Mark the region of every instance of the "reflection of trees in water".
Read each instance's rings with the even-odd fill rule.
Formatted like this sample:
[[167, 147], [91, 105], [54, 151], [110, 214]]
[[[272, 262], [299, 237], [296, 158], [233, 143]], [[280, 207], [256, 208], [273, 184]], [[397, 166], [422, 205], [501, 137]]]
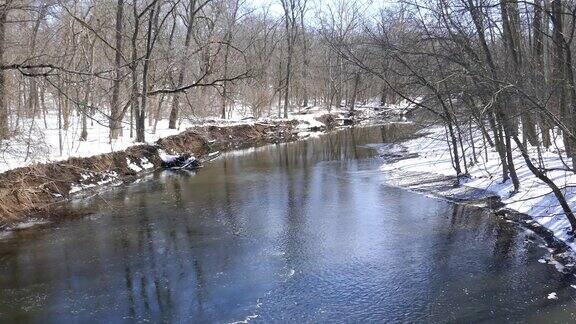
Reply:
[[[235, 233], [239, 232], [241, 226], [238, 221], [236, 214], [232, 208], [233, 202], [232, 197], [236, 196], [237, 189], [233, 180], [234, 168], [230, 166], [228, 159], [224, 159], [223, 163], [223, 167], [222, 190], [221, 192], [225, 203], [220, 207], [224, 209], [223, 214], [226, 220], [226, 225]], [[213, 206], [217, 206], [219, 204], [212, 204]]]
[[[383, 134], [383, 127], [389, 130], [384, 133], [394, 134], [397, 132], [404, 134], [412, 134], [404, 128], [413, 128], [408, 124], [399, 124], [394, 126], [351, 127], [318, 137], [290, 143], [277, 144], [274, 146], [263, 147], [252, 154], [251, 165], [255, 162], [260, 166], [291, 167], [303, 166], [305, 167], [311, 163], [330, 160], [354, 160], [373, 156], [373, 151], [364, 148], [363, 146], [367, 144], [378, 143], [382, 142]], [[398, 138], [408, 135], [399, 135]]]
[[[280, 247], [284, 252], [282, 255], [285, 266], [289, 269], [297, 268], [296, 262], [301, 262], [309, 258], [309, 253], [314, 253], [310, 247], [311, 243], [307, 241], [311, 232], [306, 230], [310, 223], [307, 218], [310, 201], [310, 184], [314, 179], [311, 167], [306, 167], [302, 168], [285, 168], [282, 176], [280, 185], [287, 188], [285, 200], [285, 211], [283, 214], [284, 225], [281, 237]], [[302, 149], [307, 153], [308, 151], [305, 144]], [[306, 158], [302, 163], [307, 164]], [[284, 154], [290, 154], [285, 151]]]
[[[143, 272], [140, 279], [140, 300], [144, 306], [145, 319], [149, 317], [151, 313], [150, 304], [153, 301], [149, 295], [147, 283], [152, 282], [154, 286], [154, 295], [155, 299], [154, 306], [158, 307], [160, 317], [165, 319], [165, 305], [171, 305], [170, 282], [166, 279], [165, 286], [161, 285], [160, 281], [162, 262], [158, 262], [157, 257], [162, 257], [157, 255], [156, 238], [153, 231], [153, 224], [150, 218], [149, 211], [146, 207], [148, 198], [140, 196], [141, 224], [137, 242], [138, 242], [138, 248], [137, 255], [142, 256], [146, 256], [146, 262], [142, 265], [150, 268]], [[181, 203], [180, 190], [175, 197], [177, 205]], [[160, 249], [168, 247], [167, 246], [159, 246]]]
[[283, 256], [287, 265], [290, 267], [299, 254], [298, 251], [302, 242], [297, 242], [296, 239], [300, 237], [299, 233], [302, 225], [302, 209], [305, 206], [303, 201], [301, 201], [302, 195], [296, 193], [295, 183], [300, 181], [298, 175], [299, 171], [295, 172], [288, 168], [287, 168], [283, 178], [287, 189], [286, 206], [285, 213], [286, 225], [285, 234], [283, 235], [284, 241], [281, 245], [285, 249]]
[[494, 244], [492, 254], [495, 260], [495, 269], [504, 269], [508, 266], [506, 260], [512, 261], [512, 257], [513, 259], [512, 252], [517, 249], [512, 248], [514, 247], [515, 240], [518, 234], [518, 229], [514, 226], [503, 221], [493, 221], [489, 223], [494, 233]]
[[[132, 318], [167, 321], [179, 315], [193, 315], [209, 317], [215, 286], [214, 272], [225, 271], [243, 264], [245, 256], [255, 251], [234, 239], [218, 241], [216, 247], [203, 240], [206, 235], [227, 237], [258, 221], [264, 228], [267, 220], [250, 218], [251, 206], [235, 209], [239, 202], [259, 202], [258, 208], [282, 209], [280, 218], [269, 221], [281, 220], [284, 232], [279, 243], [285, 253], [283, 263], [288, 266], [317, 257], [322, 243], [314, 241], [317, 231], [310, 226], [315, 217], [323, 217], [314, 209], [314, 215], [307, 210], [320, 201], [336, 202], [350, 199], [356, 194], [348, 184], [334, 185], [333, 167], [313, 162], [323, 160], [362, 158], [364, 153], [360, 145], [394, 137], [394, 128], [375, 127], [370, 129], [356, 128], [302, 142], [272, 146], [253, 153], [250, 158], [224, 157], [213, 167], [207, 167], [194, 177], [175, 175], [151, 181], [149, 185], [139, 185], [134, 189], [118, 190], [107, 204], [95, 201], [94, 207], [114, 213], [121, 209], [125, 215], [105, 215], [100, 223], [82, 222], [68, 230], [74, 235], [64, 233], [64, 240], [54, 240], [54, 244], [39, 248], [34, 245], [24, 245], [3, 255], [2, 287], [45, 286], [49, 297], [45, 305], [59, 305], [86, 295], [86, 285], [78, 286], [79, 268], [106, 280], [87, 286], [93, 296], [109, 294], [115, 297], [99, 307], [110, 309], [119, 308]], [[476, 211], [455, 205], [449, 217], [437, 220], [446, 231], [436, 235], [444, 240], [442, 247], [434, 251], [433, 260], [445, 260], [460, 252], [458, 243], [487, 238], [494, 240], [492, 253], [497, 258], [514, 252], [515, 229], [473, 215]], [[405, 200], [398, 203], [398, 214], [413, 212], [410, 199], [392, 196], [390, 201]], [[89, 260], [91, 269], [86, 270], [78, 265], [78, 260]], [[333, 222], [353, 220], [342, 213]], [[440, 262], [430, 262], [432, 268], [449, 266]], [[252, 183], [250, 176], [270, 178]], [[195, 210], [200, 209], [205, 218], [199, 221]], [[270, 168], [280, 167], [281, 172], [270, 172]], [[337, 240], [354, 239], [353, 234]], [[351, 224], [337, 224], [340, 229]]]
[[444, 219], [437, 219], [440, 224], [436, 223], [433, 225], [442, 228], [437, 233], [433, 232], [433, 238], [435, 242], [440, 248], [434, 249], [432, 257], [434, 262], [431, 264], [435, 266], [433, 273], [447, 273], [449, 266], [449, 261], [452, 256], [452, 252], [454, 247], [454, 243], [458, 241], [457, 235], [459, 229], [457, 225], [459, 216], [461, 215], [461, 209], [457, 204], [448, 209], [451, 211], [446, 210], [446, 214], [451, 213], [447, 220], [448, 224], [444, 224]]
[[433, 250], [433, 265], [436, 267], [432, 273], [451, 273], [449, 262], [452, 258], [457, 259], [471, 257], [462, 254], [462, 244], [467, 244], [466, 241], [478, 245], [480, 241], [485, 243], [477, 248], [482, 249], [488, 249], [492, 246], [492, 257], [491, 262], [483, 264], [484, 270], [495, 269], [502, 269], [508, 266], [505, 261], [511, 257], [516, 249], [514, 245], [517, 229], [504, 222], [492, 218], [481, 209], [462, 205], [449, 205], [450, 210], [448, 218], [438, 217], [438, 221], [433, 225], [438, 229], [434, 236], [435, 241], [434, 245], [438, 247]]
[[434, 250], [435, 264], [442, 265], [438, 269], [439, 273], [447, 272], [449, 266], [448, 262], [451, 258], [460, 254], [462, 242], [471, 241], [479, 235], [479, 226], [474, 225], [470, 226], [471, 221], [476, 218], [469, 209], [462, 205], [447, 205], [448, 209], [445, 213], [451, 215], [446, 220], [448, 224], [444, 224], [444, 218], [440, 216], [436, 225], [439, 231], [435, 236], [437, 238], [439, 248]]
[[[188, 217], [176, 217], [170, 213], [157, 217], [162, 210], [155, 205], [148, 205], [154, 200], [145, 193], [141, 193], [131, 198], [129, 202], [137, 212], [134, 217], [129, 217], [123, 220], [133, 220], [136, 224], [130, 222], [122, 225], [123, 230], [116, 236], [120, 243], [117, 251], [121, 256], [112, 258], [114, 262], [120, 263], [124, 280], [125, 300], [118, 295], [116, 301], [126, 305], [127, 314], [131, 317], [137, 319], [147, 319], [166, 320], [172, 317], [175, 304], [174, 298], [178, 298], [178, 304], [188, 301], [173, 295], [183, 293], [173, 290], [173, 286], [190, 279], [189, 274], [195, 274], [196, 286], [196, 296], [190, 300], [197, 302], [199, 309], [206, 298], [203, 272], [200, 260], [194, 256], [194, 236], [199, 233], [197, 229], [193, 229], [187, 223]], [[186, 198], [186, 178], [175, 177], [168, 179], [163, 194], [164, 199], [171, 197], [169, 206], [175, 206], [179, 209], [184, 208], [183, 202]], [[181, 238], [187, 238], [189, 243], [187, 247], [180, 245]], [[118, 288], [113, 286], [114, 280], [110, 280], [110, 291], [114, 291]], [[103, 250], [104, 256], [115, 251]], [[112, 278], [116, 275], [113, 270], [108, 273]], [[192, 260], [192, 268], [187, 260]]]
[[184, 208], [184, 202], [182, 198], [182, 196], [181, 179], [174, 177], [171, 182], [172, 184], [172, 188], [170, 188], [170, 192], [174, 195], [174, 200], [176, 207], [180, 208]]
[[380, 126], [380, 137], [382, 142], [387, 143], [393, 143], [410, 138], [415, 135], [419, 128], [416, 124], [408, 123], [388, 123]]

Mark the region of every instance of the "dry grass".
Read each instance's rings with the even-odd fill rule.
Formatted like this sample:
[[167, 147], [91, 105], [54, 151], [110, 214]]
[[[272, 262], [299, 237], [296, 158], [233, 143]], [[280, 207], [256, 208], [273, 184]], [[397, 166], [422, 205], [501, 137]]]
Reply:
[[[253, 125], [238, 125], [221, 127], [215, 126], [206, 126], [194, 128], [180, 134], [161, 139], [154, 145], [140, 145], [131, 147], [126, 150], [84, 158], [71, 158], [65, 161], [43, 164], [38, 164], [8, 171], [0, 175], [0, 225], [6, 225], [22, 220], [29, 214], [44, 215], [50, 215], [50, 208], [56, 202], [65, 200], [69, 197], [72, 186], [80, 182], [96, 184], [103, 179], [104, 175], [114, 172], [119, 181], [131, 180], [139, 174], [128, 167], [127, 159], [137, 164], [143, 157], [153, 164], [155, 169], [160, 167], [162, 162], [158, 154], [159, 148], [173, 154], [181, 154], [188, 153], [201, 158], [212, 151], [223, 151], [266, 143], [286, 142], [297, 139], [294, 129], [298, 122], [293, 121], [270, 123], [257, 123]], [[91, 175], [87, 180], [86, 174]]]

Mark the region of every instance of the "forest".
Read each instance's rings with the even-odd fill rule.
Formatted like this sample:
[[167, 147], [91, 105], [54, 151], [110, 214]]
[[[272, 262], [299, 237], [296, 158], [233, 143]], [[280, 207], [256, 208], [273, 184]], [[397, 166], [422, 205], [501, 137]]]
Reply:
[[[159, 122], [168, 121], [168, 129], [176, 129], [185, 120], [234, 119], [237, 111], [245, 111], [252, 118], [283, 118], [311, 107], [347, 111], [352, 117], [356, 105], [385, 106], [405, 101], [430, 115], [431, 123], [443, 124], [454, 171], [458, 177], [465, 177], [484, 151], [496, 151], [500, 168], [499, 181], [513, 183], [513, 196], [522, 185], [517, 172], [519, 162], [528, 167], [531, 173], [546, 185], [558, 200], [572, 227], [576, 229], [576, 218], [566, 198], [570, 183], [548, 176], [551, 171], [573, 173], [576, 169], [576, 116], [576, 89], [572, 56], [576, 24], [576, 4], [564, 0], [524, 2], [512, 0], [451, 0], [384, 3], [357, 0], [347, 1], [280, 0], [263, 3], [243, 0], [135, 0], [131, 1], [75, 0], [6, 0], [0, 6], [0, 130], [2, 154], [31, 156], [43, 153], [42, 130], [56, 124], [62, 156], [64, 135], [72, 127], [78, 128], [74, 141], [86, 141], [94, 124], [106, 127], [109, 143], [126, 136], [136, 142], [146, 142], [147, 135], [155, 133]], [[543, 152], [553, 153], [561, 163], [548, 164]]]
[[[274, 12], [269, 6], [256, 6], [246, 1], [199, 0], [187, 1], [160, 1], [8, 1], [0, 7], [0, 43], [3, 77], [0, 88], [1, 106], [0, 125], [4, 139], [27, 133], [23, 118], [36, 119], [31, 128], [46, 126], [49, 114], [57, 116], [59, 128], [68, 129], [73, 116], [81, 116], [82, 128], [79, 140], [87, 138], [86, 124], [96, 122], [106, 123], [110, 130], [110, 140], [122, 136], [125, 127], [138, 142], [145, 141], [145, 130], [154, 130], [158, 120], [169, 119], [169, 128], [175, 128], [182, 119], [213, 117], [228, 118], [236, 106], [248, 110], [256, 118], [267, 116], [287, 116], [288, 112], [312, 105], [339, 106], [341, 102], [356, 102], [351, 98], [360, 93], [364, 101], [382, 91], [366, 76], [362, 86], [355, 80], [356, 70], [326, 41], [326, 37], [343, 37], [359, 27], [350, 22], [345, 25], [335, 22], [335, 16], [310, 23], [307, 19], [315, 14], [307, 1], [281, 1]], [[334, 4], [334, 15], [347, 15], [347, 3]], [[330, 33], [316, 28], [321, 21], [330, 24]], [[283, 15], [278, 14], [278, 7], [283, 10]]]

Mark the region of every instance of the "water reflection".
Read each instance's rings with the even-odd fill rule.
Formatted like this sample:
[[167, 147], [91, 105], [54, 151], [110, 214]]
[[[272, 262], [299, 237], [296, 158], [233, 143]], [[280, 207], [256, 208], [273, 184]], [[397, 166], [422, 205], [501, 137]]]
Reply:
[[[45, 228], [22, 232], [0, 244], [0, 316], [4, 321], [59, 322], [115, 322], [122, 321], [229, 322], [252, 318], [264, 321], [430, 321], [525, 320], [546, 314], [549, 318], [568, 319], [573, 310], [571, 278], [537, 261], [546, 251], [538, 246], [544, 243], [516, 226], [480, 211], [382, 185], [382, 175], [376, 170], [381, 162], [364, 144], [397, 140], [399, 125], [348, 130], [327, 136], [291, 144], [270, 146], [224, 155], [196, 174], [163, 172], [148, 181], [105, 193], [101, 197], [77, 202], [73, 208], [93, 211], [90, 217], [60, 222], [56, 228]], [[546, 295], [554, 290], [560, 300], [547, 300]]]

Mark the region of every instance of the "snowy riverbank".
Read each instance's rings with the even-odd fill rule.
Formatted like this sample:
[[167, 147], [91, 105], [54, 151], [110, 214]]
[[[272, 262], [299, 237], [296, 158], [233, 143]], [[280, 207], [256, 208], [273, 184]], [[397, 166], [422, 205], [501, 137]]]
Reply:
[[336, 126], [336, 116], [318, 113], [311, 113], [296, 118], [264, 121], [254, 121], [227, 123], [208, 123], [191, 127], [174, 135], [161, 138], [154, 142], [144, 143], [132, 143], [124, 149], [100, 153], [111, 146], [95, 148], [84, 157], [70, 156], [52, 161], [47, 158], [45, 163], [36, 162], [29, 165], [10, 169], [0, 174], [0, 224], [20, 222], [30, 215], [45, 218], [50, 216], [51, 205], [88, 189], [114, 185], [131, 180], [164, 166], [166, 162], [164, 156], [170, 155], [183, 156], [193, 160], [209, 158], [218, 151], [227, 151], [270, 143], [287, 142], [310, 136], [311, 132], [324, 132]]
[[[468, 172], [469, 176], [458, 180], [461, 188], [485, 192], [485, 195], [499, 197], [506, 208], [531, 216], [535, 220], [534, 226], [543, 226], [550, 231], [559, 239], [567, 243], [575, 251], [576, 245], [570, 232], [570, 225], [555, 197], [548, 186], [533, 175], [526, 165], [519, 151], [514, 149], [514, 159], [521, 186], [519, 191], [512, 196], [513, 186], [512, 181], [502, 182], [501, 177], [501, 169], [497, 152], [489, 148], [484, 149], [481, 136], [476, 136], [475, 141], [478, 161], [471, 165], [471, 152], [467, 152]], [[455, 175], [443, 126], [421, 130], [423, 136], [400, 143], [383, 146], [379, 150], [382, 155], [390, 154], [391, 150], [408, 157], [404, 159], [390, 161], [381, 166], [381, 170], [396, 177], [420, 175], [421, 180], [411, 184], [416, 190], [418, 186], [428, 186], [426, 191], [434, 191], [424, 179], [425, 175], [440, 178], [454, 177]], [[576, 210], [576, 174], [564, 171], [550, 171], [546, 174], [561, 187], [571, 208]], [[552, 150], [542, 152], [542, 157], [549, 169], [561, 168], [568, 161], [561, 161], [557, 154]], [[531, 149], [531, 156], [537, 156], [535, 149]], [[452, 194], [448, 190], [445, 194]]]
[[[87, 141], [79, 141], [77, 127], [80, 120], [74, 118], [67, 131], [57, 128], [35, 129], [41, 126], [34, 122], [30, 126], [36, 130], [28, 133], [28, 138], [23, 140], [22, 136], [1, 142], [3, 148], [0, 152], [0, 224], [20, 222], [27, 216], [32, 214], [49, 217], [47, 210], [55, 203], [94, 188], [119, 184], [166, 166], [162, 155], [186, 156], [186, 160], [204, 160], [219, 151], [227, 151], [270, 143], [288, 142], [318, 135], [351, 120], [346, 111], [329, 111], [316, 107], [310, 107], [285, 118], [267, 118], [255, 119], [246, 117], [229, 120], [205, 119], [181, 124], [179, 129], [168, 129], [165, 121], [159, 122], [155, 132], [146, 134], [146, 143], [136, 143], [129, 137], [129, 129], [124, 129], [124, 136], [110, 143], [107, 134], [108, 129], [104, 123], [95, 122], [89, 129]], [[402, 113], [402, 105], [387, 108], [357, 107], [353, 120], [360, 124], [365, 120]]]
[[108, 123], [105, 116], [95, 116], [93, 120], [88, 123], [86, 141], [80, 141], [81, 127], [82, 122], [80, 116], [71, 116], [67, 129], [59, 129], [58, 124], [58, 119], [56, 115], [48, 115], [45, 124], [43, 120], [24, 119], [20, 121], [22, 128], [28, 130], [6, 141], [0, 141], [0, 173], [13, 169], [40, 163], [47, 163], [66, 160], [74, 157], [81, 158], [125, 150], [131, 146], [145, 144], [152, 144], [163, 138], [180, 134], [191, 128], [201, 126], [217, 126], [252, 125], [256, 123], [278, 122], [294, 120], [299, 123], [298, 129], [302, 132], [308, 132], [322, 129], [325, 125], [317, 119], [329, 113], [338, 114], [342, 112], [337, 111], [329, 112], [324, 109], [316, 108], [305, 114], [291, 114], [288, 119], [272, 118], [262, 118], [257, 120], [239, 116], [230, 120], [210, 119], [182, 120], [178, 125], [177, 129], [168, 129], [168, 119], [159, 120], [156, 126], [149, 127], [146, 131], [146, 143], [139, 143], [130, 137], [130, 129], [128, 124], [123, 125], [123, 136], [110, 141]]

